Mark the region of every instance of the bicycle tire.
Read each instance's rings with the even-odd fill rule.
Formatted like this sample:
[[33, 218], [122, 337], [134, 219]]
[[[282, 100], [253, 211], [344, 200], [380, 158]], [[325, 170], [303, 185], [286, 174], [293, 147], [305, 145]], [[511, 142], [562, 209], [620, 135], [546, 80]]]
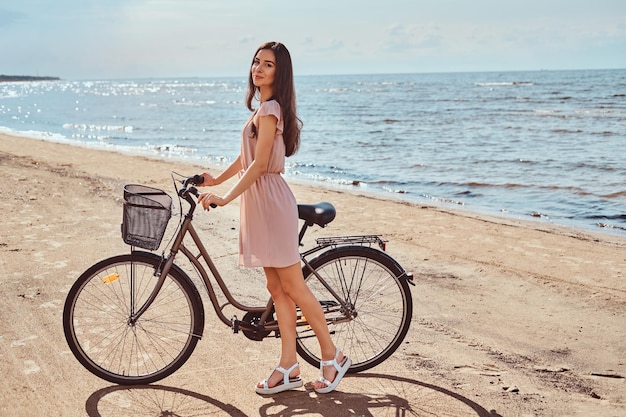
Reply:
[[[305, 265], [303, 271], [307, 284], [322, 305], [329, 322], [329, 330], [334, 344], [353, 361], [348, 373], [356, 373], [375, 367], [391, 356], [401, 344], [409, 329], [412, 316], [412, 300], [404, 270], [395, 260], [385, 253], [369, 247], [357, 246], [347, 246], [335, 248], [323, 253], [309, 263], [312, 267], [333, 289], [347, 303], [353, 305], [355, 316], [352, 320], [335, 322], [331, 320], [344, 314], [337, 312], [332, 313], [328, 310], [337, 310], [338, 302]], [[311, 329], [307, 326], [297, 326], [297, 352], [305, 361], [314, 366], [319, 367], [321, 356], [319, 345]]]
[[189, 358], [202, 334], [204, 326], [204, 310], [199, 292], [187, 275], [175, 264], [171, 269], [156, 299], [135, 324], [129, 324], [132, 308], [139, 309], [150, 294], [157, 279], [154, 274], [161, 262], [161, 257], [150, 253], [137, 251], [102, 260], [89, 268], [74, 283], [67, 296], [63, 313], [63, 324], [66, 341], [77, 360], [91, 373], [110, 382], [123, 385], [148, 384], [165, 378], [181, 367]]

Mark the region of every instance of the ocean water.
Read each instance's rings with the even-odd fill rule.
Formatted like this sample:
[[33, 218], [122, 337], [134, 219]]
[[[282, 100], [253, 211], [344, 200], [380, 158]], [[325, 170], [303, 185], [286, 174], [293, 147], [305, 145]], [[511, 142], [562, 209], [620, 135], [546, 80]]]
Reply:
[[[626, 236], [626, 70], [512, 72], [311, 76], [296, 77], [298, 112], [304, 124], [300, 151], [288, 160], [286, 177], [414, 202], [451, 206], [474, 212], [525, 219]], [[244, 103], [247, 81], [244, 77], [212, 78], [62, 81], [0, 84], [0, 126], [2, 130], [47, 139], [157, 155], [206, 161], [207, 165], [226, 164], [239, 153], [241, 127], [249, 115]]]

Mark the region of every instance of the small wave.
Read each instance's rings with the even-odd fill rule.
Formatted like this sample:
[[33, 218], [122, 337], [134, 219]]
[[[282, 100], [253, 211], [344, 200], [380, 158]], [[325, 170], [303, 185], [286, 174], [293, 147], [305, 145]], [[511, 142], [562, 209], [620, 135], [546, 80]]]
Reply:
[[618, 214], [616, 215], [594, 215], [586, 216], [586, 218], [596, 222], [596, 226], [601, 228], [612, 229], [626, 230], [626, 226], [618, 223], [626, 222], [626, 214]]
[[566, 191], [572, 194], [582, 196], [586, 196], [593, 195], [593, 193], [578, 187], [569, 186], [547, 185], [545, 186], [538, 186], [537, 188], [541, 190], [546, 190], [550, 192], [555, 191]]
[[618, 226], [600, 222], [599, 221], [596, 225], [601, 228], [606, 228], [615, 229], [626, 230], [626, 227], [622, 226]]
[[183, 99], [179, 100], [174, 100], [173, 103], [174, 105], [183, 106], [196, 107], [200, 107], [208, 105], [213, 105], [217, 103], [213, 100], [208, 100], [194, 101]]
[[68, 141], [68, 138], [62, 135], [49, 132], [45, 131], [23, 130], [18, 130], [2, 126], [0, 126], [0, 133], [4, 133], [12, 135], [17, 135], [24, 136], [30, 138], [47, 140], [64, 143]]
[[483, 196], [483, 194], [481, 193], [476, 193], [469, 190], [464, 190], [466, 191], [462, 191], [455, 194], [457, 196], [461, 196], [465, 198], [478, 198]]
[[[473, 188], [488, 188], [512, 190], [521, 189], [530, 189], [541, 190], [550, 192], [559, 191], [565, 191], [569, 193], [581, 196], [586, 196], [593, 195], [593, 193], [582, 188], [570, 186], [548, 185], [523, 184], [517, 183], [488, 183], [472, 181], [466, 183], [446, 182], [441, 182], [437, 183], [438, 186], [447, 187], [452, 186], [456, 188], [462, 188], [466, 187]], [[613, 198], [622, 197], [626, 192], [621, 192]], [[458, 193], [462, 194], [463, 192]]]
[[358, 180], [352, 180], [344, 178], [332, 176], [325, 175], [321, 173], [313, 172], [305, 172], [301, 170], [287, 168], [285, 173], [290, 176], [302, 178], [309, 181], [327, 183], [336, 186], [345, 186], [368, 187], [368, 183]]
[[611, 220], [626, 221], [626, 214], [617, 214], [613, 215], [590, 215], [584, 217], [591, 220]]
[[405, 81], [360, 81], [355, 83], [357, 84], [355, 85], [372, 86], [377, 86], [381, 85], [386, 86], [394, 86], [411, 85], [415, 85], [415, 82]]
[[532, 86], [536, 84], [532, 82], [520, 81], [513, 81], [511, 82], [483, 82], [475, 83], [474, 85], [483, 87], [486, 86], [488, 87], [493, 86]]
[[82, 134], [72, 134], [70, 138], [78, 140], [79, 142], [96, 140], [99, 141], [109, 141], [113, 139], [120, 139], [118, 138], [114, 138], [108, 135]]
[[478, 188], [502, 188], [509, 189], [526, 188], [531, 187], [528, 185], [512, 183], [499, 184], [495, 184], [475, 182], [470, 182], [463, 184], [459, 185]]
[[22, 94], [17, 93], [19, 92], [9, 90], [8, 91], [0, 92], [0, 99], [9, 99], [18, 98], [24, 95]]
[[603, 198], [611, 199], [614, 198], [621, 198], [626, 197], [626, 189], [625, 191], [621, 191], [613, 193], [602, 195], [600, 196]]
[[540, 212], [534, 211], [528, 214], [531, 216], [537, 218], [548, 218], [550, 217], [546, 214]]
[[387, 187], [383, 187], [381, 188], [387, 192], [397, 194], [408, 194], [409, 192], [408, 190], [400, 189], [395, 189]]
[[72, 129], [88, 131], [124, 131], [122, 132], [132, 133], [134, 129], [133, 126], [127, 125], [115, 126], [117, 125], [105, 125], [83, 124], [76, 124], [66, 123], [61, 126], [66, 129]]
[[[386, 119], [378, 120], [366, 120], [362, 123], [368, 125], [373, 125], [377, 126], [381, 124], [381, 123], [386, 124], [401, 123], [405, 121], [398, 119], [384, 118]], [[375, 133], [382, 132], [381, 130], [373, 130], [375, 131], [370, 131]]]
[[579, 129], [578, 130], [560, 129], [556, 129], [552, 130], [553, 133], [564, 134], [570, 134], [579, 133], [583, 133], [583, 131]]
[[148, 148], [158, 152], [162, 154], [175, 155], [185, 155], [194, 154], [198, 151], [196, 149], [183, 146], [175, 144], [165, 144], [153, 145], [147, 144]]
[[576, 164], [573, 166], [577, 169], [588, 169], [601, 171], [610, 172], [615, 172], [619, 170], [619, 169], [614, 167], [595, 164], [580, 162]]
[[596, 136], [611, 136], [618, 135], [618, 133], [610, 131], [604, 131], [600, 132], [592, 132], [589, 134]]
[[562, 113], [556, 110], [537, 109], [533, 111], [535, 117], [540, 117], [553, 118], [568, 119], [570, 116], [566, 114], [562, 114]]
[[589, 109], [575, 110], [574, 113], [578, 115], [581, 115], [588, 116], [586, 115], [601, 116], [626, 113], [623, 110], [614, 108], [613, 106], [609, 107], [599, 105], [593, 109]]
[[376, 180], [368, 182], [368, 183], [373, 185], [388, 186], [397, 185], [401, 184], [400, 182], [391, 180], [386, 180], [382, 179], [380, 180]]
[[349, 89], [347, 88], [342, 88], [338, 87], [336, 88], [327, 88], [319, 89], [318, 91], [324, 92], [327, 93], [345, 93], [349, 91]]
[[426, 195], [425, 194], [421, 196], [424, 197], [436, 202], [441, 203], [452, 204], [462, 206], [466, 205], [465, 204], [464, 202], [447, 198], [434, 196]]

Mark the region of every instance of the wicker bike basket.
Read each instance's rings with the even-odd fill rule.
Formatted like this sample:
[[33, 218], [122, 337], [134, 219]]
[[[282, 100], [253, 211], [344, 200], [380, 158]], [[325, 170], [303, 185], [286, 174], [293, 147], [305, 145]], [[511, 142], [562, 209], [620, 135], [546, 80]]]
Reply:
[[123, 239], [126, 244], [150, 250], [156, 250], [160, 244], [171, 216], [172, 204], [172, 198], [163, 191], [158, 189], [141, 185], [129, 184], [124, 187], [124, 206], [123, 211], [122, 234]]

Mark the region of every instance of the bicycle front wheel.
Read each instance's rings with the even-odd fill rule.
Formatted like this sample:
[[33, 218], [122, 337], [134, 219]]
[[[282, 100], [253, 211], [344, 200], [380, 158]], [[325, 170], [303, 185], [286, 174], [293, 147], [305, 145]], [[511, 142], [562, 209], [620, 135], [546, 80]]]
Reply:
[[[367, 247], [350, 246], [336, 248], [322, 254], [310, 262], [312, 267], [344, 302], [348, 308], [341, 307], [337, 300], [315, 275], [305, 265], [304, 270], [305, 280], [324, 310], [334, 344], [352, 359], [352, 365], [348, 372], [353, 373], [369, 369], [384, 361], [398, 348], [408, 331], [412, 315], [412, 300], [404, 271], [393, 259], [383, 252]], [[314, 366], [319, 366], [321, 355], [318, 342], [309, 326], [298, 326], [297, 351], [303, 359]]]
[[161, 257], [141, 251], [102, 260], [91, 267], [79, 277], [69, 292], [64, 306], [63, 323], [66, 340], [72, 352], [82, 365], [93, 374], [108, 381], [119, 384], [148, 384], [164, 378], [180, 368], [190, 356], [202, 334], [204, 323], [203, 305], [198, 291], [186, 274], [177, 267], [173, 266], [156, 298], [145, 313], [136, 321], [130, 319], [138, 309], [143, 305], [154, 288], [157, 278], [155, 274], [159, 269]]

